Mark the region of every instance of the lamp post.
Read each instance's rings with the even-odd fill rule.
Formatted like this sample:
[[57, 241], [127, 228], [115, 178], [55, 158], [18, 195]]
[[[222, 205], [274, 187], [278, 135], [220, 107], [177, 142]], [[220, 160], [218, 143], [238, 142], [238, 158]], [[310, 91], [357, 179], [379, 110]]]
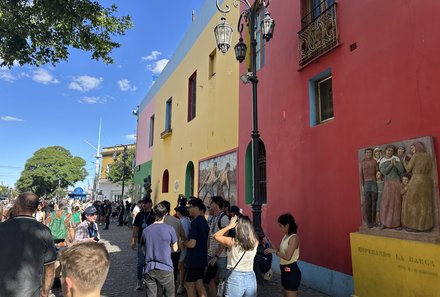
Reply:
[[[237, 30], [240, 34], [240, 38], [234, 49], [236, 58], [240, 63], [245, 60], [247, 49], [246, 43], [243, 42], [242, 33], [245, 24], [247, 25], [249, 33], [251, 50], [250, 55], [250, 72], [240, 77], [245, 84], [250, 81], [252, 84], [252, 131], [251, 135], [252, 143], [252, 170], [253, 176], [252, 180], [253, 194], [252, 210], [253, 218], [253, 225], [256, 233], [259, 239], [259, 245], [257, 251], [257, 257], [255, 257], [254, 268], [258, 282], [262, 283], [262, 276], [259, 265], [263, 255], [264, 248], [262, 242], [264, 235], [261, 222], [261, 214], [262, 200], [260, 188], [260, 179], [258, 162], [259, 158], [259, 150], [260, 136], [258, 128], [258, 108], [257, 93], [258, 89], [257, 64], [257, 55], [256, 50], [258, 43], [256, 36], [256, 32], [260, 10], [265, 9], [265, 16], [261, 21], [260, 25], [262, 37], [268, 42], [273, 36], [274, 28], [275, 24], [267, 9], [271, 0], [255, 0], [253, 4], [246, 0], [234, 0], [234, 6], [237, 7], [240, 2], [246, 7], [240, 14], [237, 25]], [[227, 4], [225, 9], [220, 7], [218, 0], [216, 0], [216, 5], [218, 10], [224, 14], [220, 22], [214, 29], [217, 45], [220, 51], [226, 53], [229, 49], [233, 31], [232, 26], [226, 23], [225, 15], [231, 10]]]
[[[241, 79], [244, 83], [252, 82], [252, 131], [251, 135], [252, 143], [252, 169], [253, 177], [252, 181], [253, 193], [252, 211], [253, 215], [253, 225], [261, 244], [261, 239], [264, 238], [264, 234], [261, 222], [261, 208], [262, 204], [261, 193], [259, 185], [260, 179], [258, 167], [260, 135], [258, 129], [257, 88], [258, 84], [257, 69], [257, 57], [256, 50], [258, 43], [256, 36], [256, 31], [260, 9], [266, 9], [265, 16], [260, 22], [262, 37], [268, 42], [273, 36], [274, 28], [275, 24], [267, 9], [271, 0], [255, 0], [253, 4], [246, 0], [234, 0], [234, 5], [236, 8], [239, 2], [243, 3], [245, 8], [241, 13], [237, 25], [237, 30], [240, 34], [239, 40], [234, 49], [236, 58], [240, 63], [245, 60], [247, 49], [246, 43], [243, 42], [242, 33], [245, 24], [247, 25], [249, 32], [251, 52], [250, 53], [250, 72], [242, 76]], [[220, 7], [219, 0], [216, 0], [216, 5], [218, 10], [224, 14], [220, 22], [214, 29], [218, 49], [225, 54], [229, 49], [233, 31], [232, 26], [227, 23], [225, 16], [231, 9], [227, 4], [225, 9]]]

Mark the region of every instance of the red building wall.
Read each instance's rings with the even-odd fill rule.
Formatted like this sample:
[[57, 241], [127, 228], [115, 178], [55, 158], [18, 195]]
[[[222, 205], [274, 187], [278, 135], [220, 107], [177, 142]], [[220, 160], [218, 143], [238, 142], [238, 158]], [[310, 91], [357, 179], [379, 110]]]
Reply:
[[[258, 72], [259, 82], [258, 92], [259, 126], [261, 137], [265, 145], [267, 158], [267, 196], [268, 204], [263, 207], [263, 228], [275, 243], [280, 241], [281, 233], [276, 222], [278, 216], [288, 211], [294, 215], [298, 223], [301, 242], [300, 260], [351, 275], [351, 263], [349, 233], [357, 231], [361, 223], [360, 190], [358, 173], [357, 152], [360, 148], [423, 136], [433, 136], [436, 155], [440, 153], [439, 135], [440, 101], [439, 95], [440, 45], [439, 31], [440, 25], [440, 1], [390, 1], [368, 0], [359, 1], [339, 0], [337, 6], [337, 19], [341, 45], [301, 70], [298, 66], [298, 32], [300, 28], [300, 1], [271, 1], [270, 12], [276, 23], [274, 38], [266, 45], [266, 65]], [[333, 100], [335, 119], [314, 127], [310, 126], [309, 79], [329, 68], [333, 70]], [[239, 189], [240, 205], [250, 214], [250, 207], [245, 205], [245, 152], [250, 139], [252, 116], [252, 94], [250, 85], [240, 85], [239, 126], [239, 161], [242, 165], [239, 172]], [[350, 51], [351, 43], [357, 43], [357, 50]], [[242, 64], [240, 73], [246, 73], [246, 66]]]

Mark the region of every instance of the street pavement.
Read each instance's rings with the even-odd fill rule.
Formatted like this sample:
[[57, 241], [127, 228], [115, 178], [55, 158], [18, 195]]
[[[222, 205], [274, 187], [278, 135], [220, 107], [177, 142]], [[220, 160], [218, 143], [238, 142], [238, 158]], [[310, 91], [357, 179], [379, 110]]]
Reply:
[[[125, 226], [123, 227], [118, 227], [116, 222], [112, 222], [110, 226], [109, 230], [102, 230], [103, 225], [99, 226], [101, 236], [101, 240], [106, 246], [110, 254], [111, 263], [109, 272], [101, 293], [105, 297], [134, 297], [145, 296], [145, 291], [135, 291], [136, 281], [136, 251], [133, 251], [130, 246], [131, 230]], [[283, 296], [281, 287], [279, 274], [274, 273], [272, 279], [266, 282], [262, 285], [258, 285], [258, 297], [268, 296], [273, 297]], [[326, 297], [329, 296], [305, 286], [301, 286], [298, 293], [299, 297]], [[60, 289], [54, 289], [53, 292], [57, 297], [61, 297]], [[187, 295], [183, 293], [182, 297]]]

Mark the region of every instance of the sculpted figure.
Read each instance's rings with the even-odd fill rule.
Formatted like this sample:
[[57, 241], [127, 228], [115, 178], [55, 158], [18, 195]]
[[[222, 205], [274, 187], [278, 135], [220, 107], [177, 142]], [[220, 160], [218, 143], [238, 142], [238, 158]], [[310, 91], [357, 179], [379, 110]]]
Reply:
[[381, 158], [382, 160], [382, 149], [378, 147], [374, 149], [373, 154], [373, 158], [379, 165]]
[[424, 145], [420, 142], [416, 142], [411, 145], [411, 149], [412, 155], [410, 160], [403, 162], [408, 173], [411, 173], [412, 177], [408, 184], [406, 196], [403, 206], [402, 215], [402, 225], [408, 229], [418, 231], [429, 231], [433, 226], [433, 182], [431, 174], [432, 166], [431, 158], [428, 154]]
[[378, 192], [378, 197], [376, 205], [376, 224], [378, 225], [382, 224], [380, 222], [380, 208], [383, 190], [384, 184], [382, 172], [378, 171], [376, 173], [376, 181]]
[[384, 177], [384, 185], [381, 202], [380, 211], [380, 217], [382, 228], [400, 228], [401, 222], [401, 210], [402, 206], [401, 202], [401, 186], [400, 177], [403, 172], [403, 165], [398, 157], [394, 155], [395, 149], [393, 145], [388, 145], [385, 150], [385, 156], [381, 159], [379, 167]]
[[[402, 165], [406, 156], [405, 155], [406, 149], [404, 145], [399, 145], [397, 148], [397, 154], [396, 154], [398, 158], [399, 158], [402, 163]], [[405, 167], [403, 173], [405, 174], [406, 172]]]
[[372, 228], [375, 222], [376, 209], [376, 205], [378, 196], [378, 192], [376, 180], [376, 172], [379, 170], [377, 162], [373, 158], [373, 151], [370, 147], [365, 150], [365, 158], [361, 162], [361, 179], [364, 196], [364, 203], [363, 207], [364, 215], [368, 228]]

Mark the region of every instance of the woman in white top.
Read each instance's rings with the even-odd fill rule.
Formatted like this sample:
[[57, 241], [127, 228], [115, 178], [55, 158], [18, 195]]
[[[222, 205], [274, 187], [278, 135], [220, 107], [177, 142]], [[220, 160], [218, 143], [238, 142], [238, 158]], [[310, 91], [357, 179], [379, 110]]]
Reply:
[[[233, 270], [227, 279], [226, 283], [225, 296], [228, 297], [253, 297], [257, 296], [257, 288], [256, 277], [253, 268], [254, 258], [256, 254], [258, 243], [258, 239], [249, 217], [243, 216], [238, 219], [237, 216], [231, 218], [229, 225], [214, 234], [214, 239], [229, 249], [227, 254], [228, 260], [227, 266], [228, 270]], [[235, 228], [236, 228], [236, 237], [234, 238], [226, 236], [224, 235], [230, 230]]]
[[296, 297], [301, 279], [301, 272], [297, 264], [299, 257], [299, 239], [296, 233], [298, 228], [293, 216], [290, 214], [283, 214], [278, 219], [278, 223], [281, 230], [284, 234], [284, 236], [281, 242], [279, 250], [272, 245], [272, 246], [264, 251], [265, 254], [272, 253], [276, 253], [280, 260], [281, 282], [284, 289], [284, 297]]

